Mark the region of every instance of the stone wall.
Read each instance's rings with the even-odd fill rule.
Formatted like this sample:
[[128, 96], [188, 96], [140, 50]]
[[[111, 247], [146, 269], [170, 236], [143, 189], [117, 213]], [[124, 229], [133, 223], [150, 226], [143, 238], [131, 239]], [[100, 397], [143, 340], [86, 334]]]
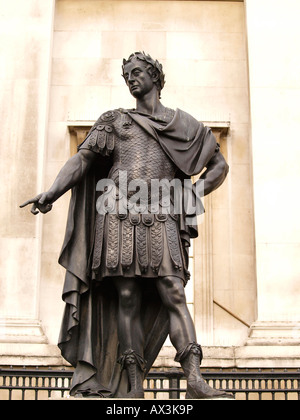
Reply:
[[[63, 364], [56, 346], [63, 309], [61, 294], [65, 273], [57, 261], [64, 234], [69, 198], [68, 193], [56, 203], [51, 213], [33, 218], [28, 209], [20, 211], [19, 204], [50, 186], [62, 165], [74, 151], [76, 141], [69, 131], [69, 125], [89, 125], [104, 111], [118, 107], [135, 107], [121, 76], [121, 61], [134, 51], [144, 50], [163, 63], [167, 81], [161, 100], [165, 106], [182, 108], [214, 128], [230, 167], [230, 174], [222, 187], [205, 200], [206, 214], [200, 221], [200, 234], [193, 247], [192, 269], [194, 278], [187, 291], [200, 342], [207, 346], [231, 346], [234, 354], [228, 363], [246, 367], [248, 362], [290, 366], [297, 350], [288, 346], [300, 342], [299, 314], [299, 220], [300, 202], [297, 196], [300, 152], [297, 137], [299, 125], [299, 56], [295, 54], [299, 31], [299, 0], [203, 1], [169, 1], [31, 0], [1, 0], [1, 54], [5, 59], [0, 69], [0, 112], [2, 124], [1, 149], [2, 180], [0, 188], [4, 201], [1, 209], [0, 248], [1, 261], [0, 282], [0, 346], [3, 364], [21, 364]], [[171, 354], [167, 348], [158, 364], [169, 364]], [[208, 365], [219, 364], [221, 358], [212, 351]], [[247, 348], [245, 344], [261, 345], [256, 348]], [[272, 351], [260, 346], [273, 344]], [[284, 350], [276, 345], [287, 345]]]
[[0, 256], [1, 260], [0, 281], [0, 341], [26, 341], [28, 337], [37, 342], [45, 342], [46, 340], [39, 322], [39, 298], [42, 228], [42, 221], [40, 217], [35, 218], [27, 211], [20, 211], [19, 204], [38, 193], [43, 187], [44, 152], [46, 139], [52, 46], [54, 6], [54, 1], [15, 0], [10, 2], [1, 1], [1, 54], [4, 58], [1, 62], [0, 77], [1, 99], [0, 104], [1, 126], [1, 173], [2, 177], [0, 189], [2, 199], [0, 230]]

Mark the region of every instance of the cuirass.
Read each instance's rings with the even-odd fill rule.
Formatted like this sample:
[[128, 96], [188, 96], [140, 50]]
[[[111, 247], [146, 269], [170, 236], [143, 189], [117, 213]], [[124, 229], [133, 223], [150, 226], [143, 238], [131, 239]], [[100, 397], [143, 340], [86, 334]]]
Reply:
[[[87, 147], [95, 152], [105, 156], [111, 155], [113, 164], [107, 178], [113, 181], [113, 190], [106, 191], [107, 194], [101, 199], [105, 200], [107, 196], [117, 200], [130, 198], [142, 190], [142, 192], [137, 199], [145, 205], [156, 204], [165, 205], [164, 200], [168, 201], [168, 197], [172, 195], [170, 183], [174, 180], [178, 168], [162, 149], [159, 142], [144, 129], [132, 119], [128, 111], [119, 109], [102, 114], [96, 123], [81, 147]], [[166, 109], [163, 115], [156, 115], [155, 119], [163, 126], [167, 124], [173, 119], [175, 110]]]
[[[109, 182], [103, 191], [99, 196], [96, 205], [97, 211], [92, 269], [96, 277], [125, 276], [132, 278], [136, 276], [151, 277], [175, 275], [180, 277], [185, 283], [188, 275], [184, 265], [178, 225], [178, 216], [174, 209], [174, 195], [175, 187], [181, 191], [182, 185], [176, 185], [176, 173], [178, 169], [171, 159], [166, 155], [159, 142], [132, 119], [129, 112], [125, 110], [113, 110], [101, 115], [81, 147], [89, 149], [104, 156], [111, 156], [113, 164], [107, 178], [114, 183]], [[171, 122], [174, 116], [174, 111], [167, 109], [163, 115], [156, 116], [155, 120], [163, 126]], [[146, 184], [146, 196], [139, 194], [143, 188], [139, 188], [139, 182]], [[152, 188], [155, 181], [159, 184], [158, 189]], [[136, 182], [136, 189], [132, 189], [130, 184]]]
[[126, 170], [128, 183], [134, 180], [140, 179], [147, 182], [150, 186], [151, 180], [156, 179], [160, 180], [165, 179], [171, 180], [175, 177], [176, 167], [165, 153], [157, 141], [138, 125], [126, 114], [120, 113], [114, 123], [114, 127], [116, 135], [113, 156], [114, 165], [111, 171], [111, 177], [118, 185], [118, 169]]

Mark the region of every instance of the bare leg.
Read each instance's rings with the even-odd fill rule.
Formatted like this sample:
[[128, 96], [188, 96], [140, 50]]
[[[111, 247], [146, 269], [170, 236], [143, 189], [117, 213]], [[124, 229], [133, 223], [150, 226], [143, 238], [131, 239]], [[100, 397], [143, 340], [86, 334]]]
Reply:
[[141, 300], [141, 293], [140, 286], [135, 279], [119, 278], [115, 278], [114, 283], [118, 292], [119, 299], [118, 316], [118, 333], [121, 351], [122, 353], [129, 349], [134, 349], [137, 353], [142, 355], [143, 351], [143, 339], [142, 328], [140, 320]]
[[127, 398], [144, 398], [143, 383], [144, 369], [143, 348], [143, 336], [142, 327], [140, 319], [141, 303], [141, 291], [139, 283], [135, 279], [117, 278], [114, 281], [119, 296], [118, 319], [118, 333], [121, 351], [122, 355], [119, 361], [121, 363], [122, 369], [126, 369], [128, 377], [129, 392]]
[[185, 293], [182, 281], [179, 277], [170, 277], [159, 278], [157, 281], [157, 288], [163, 303], [169, 312], [170, 326], [170, 338], [172, 343], [176, 349], [178, 351], [185, 347], [189, 343], [196, 342], [196, 335], [193, 321], [187, 307]]
[[186, 398], [197, 399], [233, 397], [223, 391], [215, 390], [208, 385], [204, 380], [200, 371], [200, 365], [202, 357], [201, 347], [196, 342], [196, 335], [193, 321], [187, 307], [184, 289], [181, 279], [171, 276], [162, 278], [157, 281], [157, 287], [161, 298], [169, 313], [170, 325], [170, 338], [177, 351], [176, 361], [180, 361], [182, 367], [185, 373], [187, 380], [187, 389]]

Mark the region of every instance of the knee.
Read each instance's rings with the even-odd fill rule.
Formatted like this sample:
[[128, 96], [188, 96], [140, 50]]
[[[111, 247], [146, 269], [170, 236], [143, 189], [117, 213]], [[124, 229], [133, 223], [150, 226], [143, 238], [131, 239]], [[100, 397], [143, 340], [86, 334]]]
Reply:
[[160, 294], [164, 304], [170, 309], [174, 309], [178, 308], [178, 306], [186, 304], [186, 298], [184, 288], [182, 281], [178, 278], [167, 277], [162, 279], [160, 286]]
[[123, 288], [123, 289], [119, 291], [119, 305], [124, 309], [132, 309], [138, 306], [139, 299], [138, 297], [138, 293], [137, 293], [133, 290], [129, 288]]

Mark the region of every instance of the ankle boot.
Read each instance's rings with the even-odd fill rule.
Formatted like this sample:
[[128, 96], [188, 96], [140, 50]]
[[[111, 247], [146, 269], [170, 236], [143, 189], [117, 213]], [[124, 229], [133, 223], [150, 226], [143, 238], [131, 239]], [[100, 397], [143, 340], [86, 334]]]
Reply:
[[125, 398], [144, 398], [143, 381], [146, 361], [133, 350], [129, 349], [129, 350], [125, 351], [118, 361], [121, 365], [121, 369], [126, 369], [128, 377], [129, 384], [128, 385], [129, 391]]
[[189, 343], [184, 349], [176, 353], [175, 361], [180, 362], [184, 372], [187, 379], [187, 388], [186, 399], [201, 399], [224, 398], [233, 398], [233, 395], [220, 390], [216, 390], [212, 388], [206, 383], [201, 374], [200, 369], [200, 365], [203, 357], [202, 352], [201, 345], [194, 343]]

